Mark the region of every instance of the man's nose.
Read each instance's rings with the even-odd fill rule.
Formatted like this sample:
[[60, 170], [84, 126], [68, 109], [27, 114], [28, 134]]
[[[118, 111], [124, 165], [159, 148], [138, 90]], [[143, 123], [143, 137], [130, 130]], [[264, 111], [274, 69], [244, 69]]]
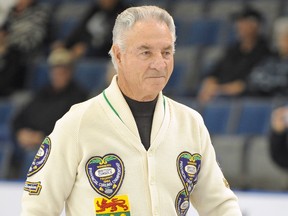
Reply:
[[161, 55], [163, 54], [159, 54], [155, 55], [151, 63], [150, 67], [157, 70], [163, 70], [166, 66], [167, 65], [165, 60], [163, 56]]

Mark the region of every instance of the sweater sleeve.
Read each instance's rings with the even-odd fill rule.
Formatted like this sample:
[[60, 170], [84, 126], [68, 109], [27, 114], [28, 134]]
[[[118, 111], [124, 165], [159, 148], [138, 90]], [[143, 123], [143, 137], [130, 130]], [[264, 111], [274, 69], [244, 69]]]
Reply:
[[273, 131], [271, 131], [270, 136], [270, 153], [272, 158], [276, 164], [283, 168], [284, 168], [288, 169], [288, 145], [287, 132], [281, 133], [277, 133]]
[[22, 199], [22, 209], [21, 216], [59, 216], [63, 209], [65, 200], [67, 199], [72, 189], [77, 175], [78, 159], [79, 159], [78, 152], [78, 126], [80, 121], [75, 112], [69, 111], [64, 117], [57, 122], [53, 131], [43, 142], [28, 172]]
[[198, 176], [198, 182], [196, 185], [194, 190], [191, 195], [191, 201], [194, 206], [198, 211], [199, 215], [204, 216], [242, 216], [240, 209], [237, 198], [234, 194], [230, 189], [228, 184], [220, 168], [217, 163], [214, 149], [211, 143], [210, 137], [206, 128], [202, 121], [202, 127], [200, 130], [200, 140], [202, 140], [202, 159], [200, 172]]

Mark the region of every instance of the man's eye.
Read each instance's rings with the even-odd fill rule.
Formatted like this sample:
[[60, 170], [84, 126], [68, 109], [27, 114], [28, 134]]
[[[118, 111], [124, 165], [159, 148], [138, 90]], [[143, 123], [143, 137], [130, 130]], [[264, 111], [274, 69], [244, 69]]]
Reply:
[[168, 57], [172, 54], [171, 53], [170, 51], [166, 51], [163, 53], [164, 57]]
[[149, 51], [145, 51], [141, 53], [143, 56], [147, 56], [151, 54], [150, 53]]

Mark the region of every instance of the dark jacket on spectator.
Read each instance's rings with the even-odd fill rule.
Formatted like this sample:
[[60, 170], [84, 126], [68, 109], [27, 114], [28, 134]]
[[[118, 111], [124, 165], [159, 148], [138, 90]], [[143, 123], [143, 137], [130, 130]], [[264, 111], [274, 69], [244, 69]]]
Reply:
[[257, 43], [253, 49], [249, 53], [244, 53], [240, 48], [240, 43], [238, 42], [230, 46], [226, 51], [222, 59], [217, 63], [208, 76], [212, 76], [216, 78], [220, 84], [222, 84], [238, 80], [245, 80], [250, 73], [253, 67], [270, 54], [270, 50], [267, 41], [263, 38], [259, 38]]
[[60, 118], [69, 110], [71, 106], [75, 104], [83, 101], [87, 99], [87, 93], [79, 87], [72, 81], [65, 89], [60, 92], [55, 92], [50, 86], [46, 87], [39, 92], [23, 110], [19, 112], [15, 119], [13, 123], [13, 131], [17, 132], [20, 128], [29, 128], [35, 130], [42, 131], [45, 135], [49, 135], [51, 133], [56, 121]]
[[288, 133], [287, 131], [283, 133], [277, 133], [273, 131], [272, 131], [270, 135], [270, 150], [271, 156], [275, 163], [280, 166], [280, 167], [285, 168], [288, 170]]
[[92, 5], [86, 13], [83, 18], [73, 32], [68, 37], [66, 40], [66, 47], [69, 48], [75, 44], [81, 42], [85, 43], [88, 47], [88, 52], [87, 50], [86, 56], [93, 56], [100, 57], [109, 58], [108, 53], [111, 47], [112, 43], [112, 31], [117, 15], [128, 7], [120, 0], [118, 2], [112, 10], [105, 10], [100, 7], [97, 2]]
[[261, 63], [253, 69], [247, 81], [247, 94], [254, 96], [288, 96], [288, 58], [283, 59], [278, 54], [266, 59]]

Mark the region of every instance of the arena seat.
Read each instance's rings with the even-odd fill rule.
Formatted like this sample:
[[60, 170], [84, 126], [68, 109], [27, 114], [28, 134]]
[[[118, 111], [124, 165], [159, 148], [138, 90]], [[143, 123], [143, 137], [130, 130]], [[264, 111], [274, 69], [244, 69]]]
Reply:
[[185, 21], [186, 20], [192, 20], [196, 18], [202, 17], [204, 13], [204, 9], [205, 5], [204, 6], [204, 1], [185, 1], [181, 0], [183, 1], [173, 1], [173, 5], [172, 16], [175, 18], [173, 19]]
[[0, 100], [0, 141], [5, 141], [9, 140], [10, 134], [10, 122], [12, 115], [13, 109], [13, 105], [11, 101], [5, 100]]
[[0, 179], [3, 179], [7, 177], [8, 175], [9, 168], [10, 164], [10, 160], [12, 153], [12, 148], [13, 150], [11, 143], [2, 141], [0, 141]]
[[[150, 5], [154, 5], [162, 8], [167, 8], [168, 0], [156, 0], [158, 1], [152, 0], [135, 0], [131, 2], [130, 5], [132, 4], [134, 6]], [[128, 4], [129, 6], [129, 3]]]
[[272, 106], [273, 106], [270, 101], [257, 101], [249, 100], [247, 101], [243, 101], [242, 110], [239, 116], [239, 119], [235, 133], [245, 135], [259, 135], [267, 133], [269, 128], [270, 122], [270, 117], [272, 110]]
[[63, 40], [74, 30], [81, 19], [85, 12], [89, 8], [89, 4], [87, 0], [83, 1], [74, 1], [64, 1], [58, 5], [55, 9], [55, 12], [53, 18], [54, 35], [55, 39], [59, 40]]
[[201, 62], [200, 71], [202, 76], [207, 75], [216, 63], [222, 56], [224, 50], [223, 46], [217, 45], [213, 46], [206, 47], [202, 49]]
[[178, 97], [171, 98], [174, 100], [191, 108], [197, 111], [197, 112], [201, 112], [201, 107], [195, 98], [187, 97], [182, 97], [176, 96]]
[[219, 43], [220, 41], [221, 35], [224, 25], [223, 21], [221, 20], [215, 19], [200, 18], [190, 21], [185, 21], [177, 20], [175, 21], [176, 29], [178, 29], [177, 36], [178, 34], [177, 44], [183, 46], [191, 45], [208, 46], [215, 45]]
[[27, 83], [28, 87], [32, 90], [34, 91], [39, 89], [48, 83], [49, 83], [49, 76], [48, 74], [49, 70], [49, 66], [47, 62], [43, 59], [38, 61], [32, 66]]
[[187, 92], [189, 88], [193, 88], [196, 84], [198, 77], [198, 57], [199, 51], [198, 53], [198, 48], [193, 46], [189, 46], [183, 47], [176, 45], [175, 59], [175, 63], [174, 70], [172, 74], [168, 83], [163, 91], [165, 94], [171, 96], [171, 95], [176, 96], [182, 96]]
[[230, 118], [233, 115], [232, 110], [233, 106], [231, 102], [227, 101], [213, 101], [210, 103], [206, 104], [204, 108], [203, 107], [202, 115], [206, 126], [209, 131], [212, 135], [215, 134], [229, 134]]
[[[77, 82], [89, 91], [99, 91], [104, 88], [105, 84], [106, 68], [109, 60], [104, 60], [100, 59], [96, 60], [89, 60], [85, 59], [77, 62], [75, 69], [74, 77]], [[37, 62], [32, 70], [28, 84], [32, 90], [38, 90], [49, 82], [49, 66], [45, 60], [40, 60], [42, 61]]]
[[71, 32], [75, 29], [79, 21], [78, 19], [69, 18], [57, 22], [56, 24], [57, 28], [55, 36], [57, 40], [63, 40], [68, 37]]
[[10, 122], [13, 112], [14, 107], [11, 101], [4, 100], [0, 100], [0, 179], [6, 177], [8, 173], [9, 167], [10, 159], [12, 152], [12, 145], [10, 142]]
[[89, 91], [94, 91], [92, 92], [98, 93], [104, 89], [105, 85], [107, 68], [109, 60], [83, 60], [78, 63], [76, 67], [74, 76], [77, 81], [81, 85]]
[[210, 18], [217, 19], [227, 19], [231, 18], [231, 15], [236, 12], [240, 10], [242, 10], [241, 9], [243, 5], [243, 1], [239, 0], [232, 0], [234, 1], [228, 0], [214, 0], [208, 4], [208, 10], [207, 14]]
[[216, 136], [212, 136], [212, 143], [215, 149], [217, 161], [218, 161], [219, 165], [222, 170], [225, 177], [229, 183], [232, 188], [243, 189], [246, 185], [246, 177], [244, 173], [244, 151], [246, 140], [246, 136], [234, 136], [236, 135], [228, 136], [218, 135]]

